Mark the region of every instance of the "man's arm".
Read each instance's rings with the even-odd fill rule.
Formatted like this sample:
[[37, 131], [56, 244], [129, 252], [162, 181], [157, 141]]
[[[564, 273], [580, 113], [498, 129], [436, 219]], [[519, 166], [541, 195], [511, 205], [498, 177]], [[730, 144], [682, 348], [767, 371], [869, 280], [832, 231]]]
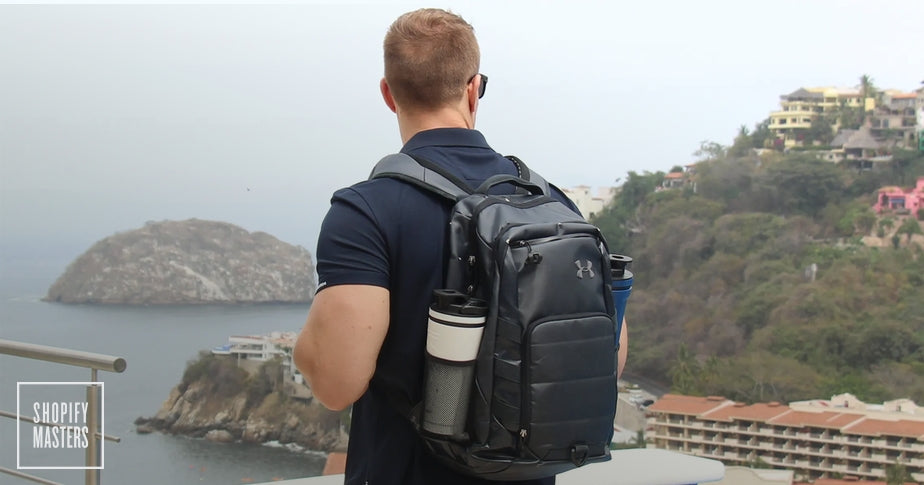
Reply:
[[306, 323], [300, 333], [295, 346], [293, 358], [298, 369], [304, 375], [313, 394], [323, 404], [334, 411], [344, 409], [360, 398], [367, 388], [375, 370], [377, 358], [387, 332], [389, 323], [389, 289], [371, 285], [338, 285], [326, 288], [315, 296]]
[[628, 340], [627, 321], [625, 317], [623, 317], [622, 326], [619, 342], [619, 347], [617, 361], [617, 378], [622, 374], [627, 360]]

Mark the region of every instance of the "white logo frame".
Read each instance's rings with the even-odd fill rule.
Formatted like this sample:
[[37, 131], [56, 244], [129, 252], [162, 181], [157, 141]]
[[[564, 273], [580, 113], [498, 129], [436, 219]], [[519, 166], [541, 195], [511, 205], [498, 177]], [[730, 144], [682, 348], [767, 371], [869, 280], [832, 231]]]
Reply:
[[[103, 470], [105, 461], [104, 445], [105, 439], [105, 399], [104, 382], [100, 381], [74, 382], [53, 382], [22, 381], [17, 382], [16, 401], [16, 415], [21, 416], [20, 401], [21, 399], [20, 394], [21, 386], [38, 385], [56, 385], [61, 386], [65, 385], [74, 386], [99, 386], [100, 390], [100, 424], [99, 433], [100, 437], [99, 442], [100, 462], [100, 466], [22, 466], [20, 458], [20, 449], [21, 433], [20, 428], [22, 423], [22, 419], [16, 419], [17, 423], [16, 428], [16, 468], [20, 470]], [[95, 434], [97, 430], [89, 430], [89, 433]], [[36, 426], [41, 426], [43, 425], [32, 423]]]

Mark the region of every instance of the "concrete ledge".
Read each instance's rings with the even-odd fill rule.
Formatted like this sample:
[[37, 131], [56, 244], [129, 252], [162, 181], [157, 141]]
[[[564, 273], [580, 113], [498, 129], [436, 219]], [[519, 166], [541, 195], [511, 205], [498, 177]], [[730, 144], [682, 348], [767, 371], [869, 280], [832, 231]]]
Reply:
[[[701, 458], [660, 449], [626, 449], [612, 452], [612, 460], [606, 463], [596, 464], [570, 471], [558, 476], [557, 485], [615, 484], [649, 485], [683, 485], [716, 482], [724, 477], [725, 469], [723, 464], [716, 460]], [[344, 476], [340, 474], [281, 481], [271, 483], [283, 485], [326, 485], [343, 484]]]

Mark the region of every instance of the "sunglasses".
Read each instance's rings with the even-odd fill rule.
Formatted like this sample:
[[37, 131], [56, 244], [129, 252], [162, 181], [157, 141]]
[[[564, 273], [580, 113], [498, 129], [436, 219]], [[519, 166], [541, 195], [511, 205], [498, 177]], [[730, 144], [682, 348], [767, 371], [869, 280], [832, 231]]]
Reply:
[[488, 79], [486, 75], [479, 73], [477, 73], [471, 77], [468, 82], [469, 83], [473, 82], [476, 76], [481, 75], [481, 82], [479, 86], [478, 97], [480, 100], [484, 96]]

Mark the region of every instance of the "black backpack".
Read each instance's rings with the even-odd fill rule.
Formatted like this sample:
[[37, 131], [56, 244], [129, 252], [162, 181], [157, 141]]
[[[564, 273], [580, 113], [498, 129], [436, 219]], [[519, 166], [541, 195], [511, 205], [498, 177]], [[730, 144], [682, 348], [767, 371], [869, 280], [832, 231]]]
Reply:
[[[476, 361], [465, 435], [452, 437], [434, 435], [420, 429], [421, 403], [404, 404], [389, 396], [399, 411], [414, 423], [428, 451], [457, 472], [492, 480], [525, 480], [551, 476], [585, 464], [609, 460], [617, 397], [616, 356], [617, 348], [608, 248], [599, 229], [550, 195], [549, 184], [514, 157], [508, 157], [517, 165], [520, 176], [496, 175], [474, 189], [429, 161], [400, 153], [383, 158], [374, 168], [370, 178], [393, 177], [440, 195], [454, 204], [448, 234], [450, 256], [447, 262], [445, 287], [488, 302], [488, 313]], [[514, 194], [488, 195], [489, 189], [504, 184], [517, 189]]]

